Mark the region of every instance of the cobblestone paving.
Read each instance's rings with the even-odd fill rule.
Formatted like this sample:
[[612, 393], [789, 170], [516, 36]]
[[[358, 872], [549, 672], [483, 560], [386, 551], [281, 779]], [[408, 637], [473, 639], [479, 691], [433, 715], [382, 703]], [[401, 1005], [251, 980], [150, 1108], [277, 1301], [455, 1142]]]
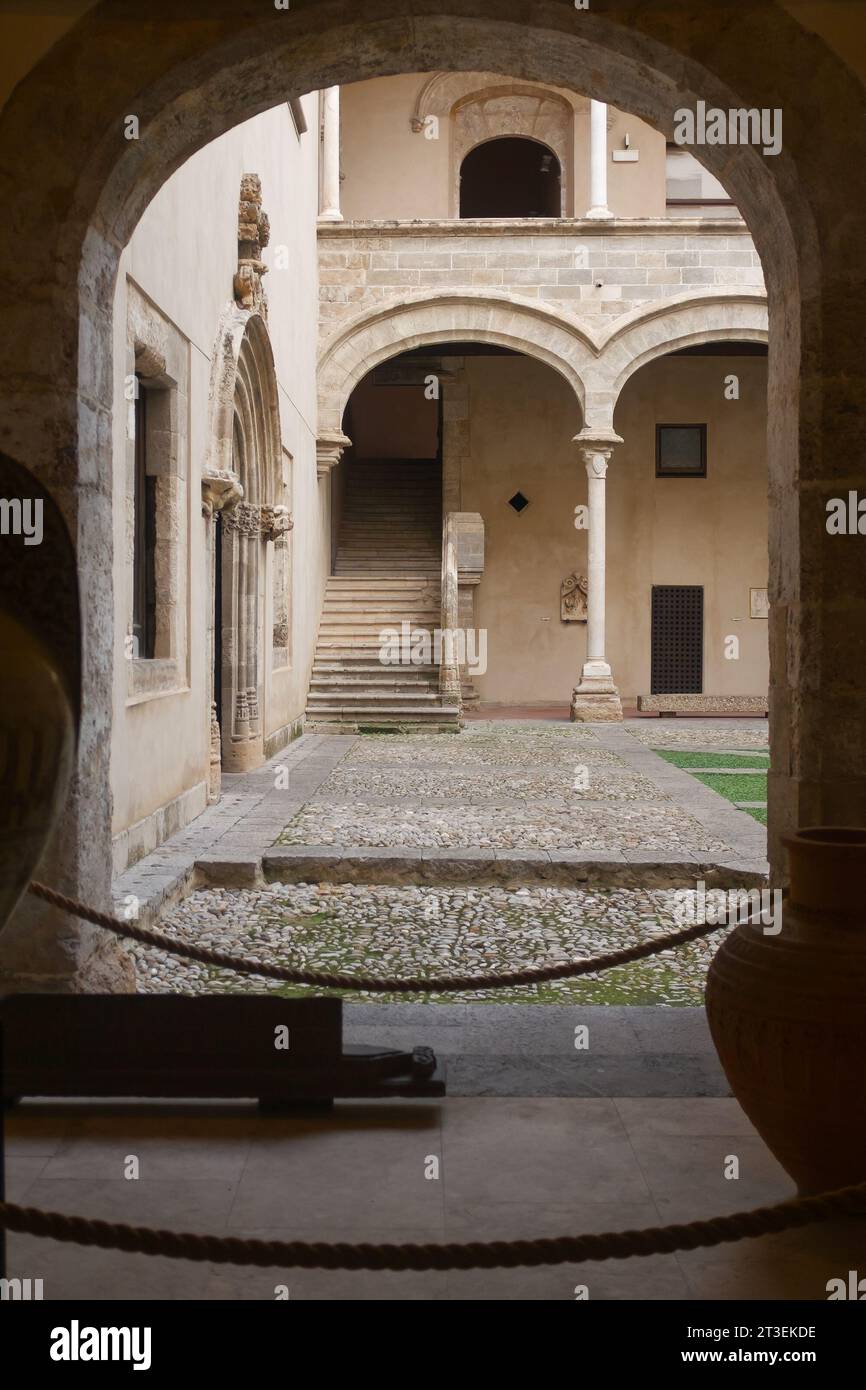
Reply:
[[[637, 770], [586, 726], [478, 720], [457, 737], [376, 735], [357, 738], [285, 827], [277, 842], [292, 845], [513, 849], [658, 850], [671, 855], [724, 852], [728, 846], [694, 817], [643, 768]], [[582, 958], [674, 929], [670, 890], [558, 888], [543, 885], [459, 888], [359, 885], [276, 884], [257, 890], [215, 888], [198, 891], [163, 916], [160, 927], [186, 940], [286, 963], [384, 975], [477, 973], [535, 963]], [[718, 941], [712, 938], [595, 977], [503, 991], [468, 991], [443, 1001], [693, 1005], [701, 1003], [706, 969]], [[149, 949], [133, 949], [143, 992], [243, 992], [256, 989], [296, 996], [309, 991], [188, 963]], [[626, 728], [643, 746], [710, 751], [766, 748], [766, 721], [672, 723], [630, 720]], [[353, 994], [351, 998], [387, 1001], [391, 996]]]
[[287, 825], [278, 843], [386, 847], [534, 849], [647, 849], [722, 852], [726, 845], [650, 781], [627, 767], [615, 752], [602, 748], [587, 727], [478, 721], [457, 737], [369, 736], [360, 739], [311, 800]]
[[[589, 890], [546, 888], [435, 888], [274, 884], [259, 890], [208, 889], [196, 892], [161, 919], [160, 928], [173, 937], [282, 963], [386, 975], [431, 975], [464, 971], [472, 973], [582, 958], [676, 930], [671, 890]], [[351, 992], [352, 999], [547, 1003], [696, 1005], [701, 1002], [707, 967], [719, 941], [715, 936], [590, 978], [503, 990], [471, 991], [450, 995], [387, 996]], [[259, 990], [296, 997], [314, 991], [190, 963], [147, 948], [134, 947], [140, 992], [227, 993]]]
[[692, 749], [738, 751], [767, 751], [769, 742], [768, 720], [688, 720], [636, 719], [628, 721], [627, 728], [630, 735], [649, 748]]

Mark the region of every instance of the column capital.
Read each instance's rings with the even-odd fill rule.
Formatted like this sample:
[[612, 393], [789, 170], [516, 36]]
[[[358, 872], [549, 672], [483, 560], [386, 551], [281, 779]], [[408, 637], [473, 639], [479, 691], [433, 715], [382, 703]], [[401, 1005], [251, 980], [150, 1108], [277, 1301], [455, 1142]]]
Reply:
[[572, 441], [577, 444], [590, 477], [605, 477], [608, 463], [616, 447], [624, 442], [613, 430], [602, 430], [596, 428], [582, 430]]
[[317, 440], [316, 447], [317, 475], [319, 479], [328, 476], [339, 463], [345, 449], [351, 446], [351, 440], [339, 430], [323, 432]]

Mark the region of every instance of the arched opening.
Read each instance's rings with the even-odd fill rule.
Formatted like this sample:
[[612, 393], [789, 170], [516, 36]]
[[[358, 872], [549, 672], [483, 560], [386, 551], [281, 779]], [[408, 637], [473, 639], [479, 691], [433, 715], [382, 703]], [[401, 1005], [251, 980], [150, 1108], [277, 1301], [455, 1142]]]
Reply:
[[[479, 0], [443, 0], [417, 26], [396, 1], [377, 5], [375, 21], [349, 3], [249, 16], [226, 0], [216, 0], [200, 38], [187, 29], [158, 26], [124, 50], [109, 5], [96, 5], [19, 85], [1, 116], [0, 159], [12, 178], [36, 127], [45, 134], [29, 165], [29, 196], [18, 218], [1, 232], [0, 265], [25, 329], [3, 343], [0, 371], [9, 388], [3, 443], [51, 486], [64, 511], [78, 550], [85, 607], [83, 692], [91, 713], [80, 747], [80, 784], [49, 861], [57, 877], [103, 902], [108, 894], [109, 795], [105, 731], [111, 720], [112, 585], [103, 519], [109, 472], [111, 324], [104, 307], [116, 276], [119, 256], [145, 206], [182, 160], [236, 123], [300, 93], [363, 76], [473, 66], [583, 90], [628, 107], [670, 136], [677, 108], [711, 98], [721, 109], [762, 105], [799, 109], [818, 60], [833, 98], [822, 110], [826, 120], [790, 122], [784, 151], [770, 160], [748, 145], [701, 149], [751, 226], [768, 276], [772, 321], [779, 329], [770, 358], [771, 629], [774, 634], [773, 726], [782, 753], [770, 788], [777, 869], [782, 873], [781, 834], [798, 823], [852, 822], [863, 816], [863, 773], [852, 768], [849, 750], [859, 746], [861, 713], [851, 699], [852, 667], [847, 645], [823, 639], [836, 622], [859, 621], [863, 609], [853, 568], [840, 598], [839, 545], [828, 536], [816, 494], [843, 486], [862, 451], [863, 416], [822, 385], [858, 380], [863, 367], [856, 332], [858, 301], [845, 267], [857, 263], [863, 239], [856, 189], [866, 163], [860, 156], [860, 91], [855, 76], [814, 31], [807, 32], [777, 3], [749, 11], [749, 43], [735, 27], [721, 44], [711, 9], [688, 5], [675, 32], [664, 13], [627, 0], [612, 15], [585, 14], [551, 0], [527, 26], [494, 21]], [[137, 111], [146, 140], [114, 138], [129, 111]], [[112, 68], [113, 83], [94, 90], [90, 74], [101, 59]], [[76, 124], [69, 121], [70, 75], [82, 84]], [[808, 441], [809, 478], [800, 487], [800, 438]], [[833, 128], [855, 133], [843, 143], [827, 138]], [[51, 89], [66, 94], [66, 102], [45, 103]], [[87, 825], [80, 806], [87, 788]]]
[[[757, 338], [743, 339], [734, 327], [722, 338], [707, 324], [698, 341], [676, 347], [677, 314], [671, 314], [667, 331], [674, 350], [642, 353], [620, 388], [614, 408], [614, 427], [621, 440], [608, 474], [608, 635], [610, 659], [621, 686], [635, 701], [665, 695], [701, 696], [719, 705], [753, 702], [761, 713], [769, 684], [769, 648], [767, 627], [768, 533], [766, 431], [767, 413], [767, 343]], [[747, 798], [739, 778], [720, 776], [713, 789], [741, 796], [752, 818], [766, 825], [765, 783]]]
[[460, 218], [554, 218], [562, 215], [561, 166], [556, 154], [541, 142], [527, 137], [506, 136], [486, 141], [469, 152], [463, 160], [460, 172]]
[[[265, 615], [269, 597], [268, 544], [283, 541], [274, 535], [270, 519], [278, 502], [280, 438], [272, 355], [264, 321], [254, 314], [245, 324], [236, 360], [230, 356], [224, 371], [231, 384], [228, 472], [237, 482], [237, 493], [228, 504], [213, 512], [213, 565], [212, 765], [228, 772], [248, 771], [264, 759], [266, 646]], [[213, 800], [218, 791], [217, 779], [210, 789]]]

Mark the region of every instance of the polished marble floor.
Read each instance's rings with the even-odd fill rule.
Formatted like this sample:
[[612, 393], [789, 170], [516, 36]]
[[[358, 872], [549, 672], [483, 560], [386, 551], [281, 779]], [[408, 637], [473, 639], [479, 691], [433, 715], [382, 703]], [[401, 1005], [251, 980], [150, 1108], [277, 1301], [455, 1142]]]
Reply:
[[[490, 1240], [622, 1229], [698, 1219], [792, 1197], [792, 1186], [733, 1100], [720, 1098], [453, 1097], [434, 1102], [342, 1102], [330, 1114], [263, 1117], [252, 1106], [51, 1106], [26, 1103], [6, 1118], [9, 1199], [35, 1206], [112, 1220], [213, 1233], [330, 1241], [379, 1242]], [[142, 1300], [270, 1300], [286, 1284], [293, 1300], [574, 1300], [576, 1287], [586, 1285], [590, 1300], [826, 1299], [826, 1281], [863, 1266], [866, 1216], [686, 1254], [537, 1269], [416, 1274], [241, 1269], [100, 1251], [10, 1235], [8, 1275], [43, 1279], [45, 1299]], [[732, 1156], [739, 1160], [739, 1178], [725, 1178]]]

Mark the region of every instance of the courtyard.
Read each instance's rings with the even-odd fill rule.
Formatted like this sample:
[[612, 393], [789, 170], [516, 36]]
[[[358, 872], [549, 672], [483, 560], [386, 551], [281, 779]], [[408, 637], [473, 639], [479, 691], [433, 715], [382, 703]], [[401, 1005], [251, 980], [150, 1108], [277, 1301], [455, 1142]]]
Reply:
[[[231, 780], [226, 797], [255, 794], [226, 830], [224, 807], [205, 814], [194, 833], [203, 845], [210, 821], [211, 843], [194, 857], [199, 875], [212, 878], [163, 912], [159, 927], [176, 938], [285, 964], [388, 976], [486, 972], [586, 957], [676, 930], [674, 892], [699, 878], [701, 864], [760, 874], [764, 829], [720, 792], [668, 760], [685, 755], [699, 768], [764, 762], [767, 721], [703, 720], [678, 724], [634, 719], [616, 730], [543, 721], [476, 719], [457, 736], [377, 735], [324, 739], [307, 735], [265, 769]], [[580, 1005], [699, 1006], [715, 940], [711, 937], [601, 974], [547, 984], [416, 996], [355, 995], [357, 1001]], [[201, 993], [264, 990], [303, 995], [305, 989], [185, 961], [148, 947], [134, 948], [139, 991]], [[140, 897], [150, 874], [185, 869], [191, 835], [187, 831], [122, 877], [118, 895]], [[237, 883], [243, 876], [260, 879], [246, 888]], [[270, 883], [255, 871], [265, 863]]]

